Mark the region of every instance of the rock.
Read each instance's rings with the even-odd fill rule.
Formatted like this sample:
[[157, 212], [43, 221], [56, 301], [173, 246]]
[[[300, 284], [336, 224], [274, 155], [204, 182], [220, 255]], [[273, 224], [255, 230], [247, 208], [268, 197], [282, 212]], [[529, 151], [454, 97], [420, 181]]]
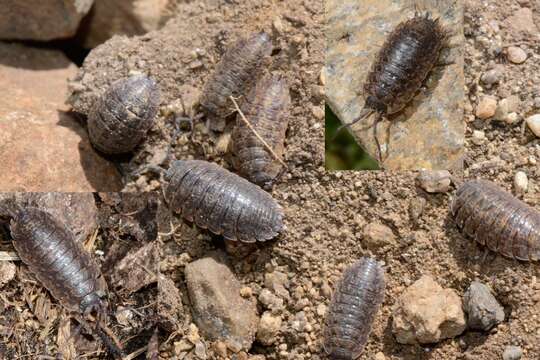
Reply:
[[51, 192], [40, 192], [28, 193], [24, 192], [10, 193], [0, 193], [0, 201], [11, 200], [18, 204], [35, 207], [47, 211], [64, 224], [74, 234], [77, 241], [84, 241], [94, 232], [97, 227], [97, 209], [94, 198], [93, 193], [73, 193]]
[[449, 171], [445, 170], [441, 170], [439, 171], [421, 171], [417, 177], [417, 182], [420, 187], [426, 191], [430, 193], [444, 193], [450, 191], [451, 179], [451, 175]]
[[271, 314], [273, 313], [266, 311], [262, 316], [259, 322], [257, 333], [257, 339], [263, 344], [268, 346], [274, 343], [281, 327], [282, 321], [280, 316], [275, 316]]
[[508, 101], [506, 98], [498, 102], [494, 116], [494, 119], [500, 121], [506, 121], [509, 112], [509, 108]]
[[527, 192], [528, 186], [528, 179], [526, 173], [522, 171], [517, 171], [514, 177], [514, 186], [517, 194], [521, 195]]
[[193, 311], [194, 320], [205, 337], [211, 340], [221, 340], [233, 345], [238, 348], [249, 350], [254, 339], [258, 321], [255, 303], [245, 299], [240, 296], [241, 285], [219, 254], [212, 257], [206, 257], [188, 264], [185, 269], [185, 276]]
[[536, 136], [540, 138], [540, 114], [536, 114], [531, 116], [526, 119], [526, 122], [529, 128]]
[[516, 64], [520, 64], [524, 62], [527, 58], [527, 56], [526, 52], [522, 49], [518, 47], [513, 46], [509, 46], [507, 50], [507, 56], [509, 61]]
[[531, 9], [527, 8], [521, 8], [515, 12], [512, 16], [506, 19], [506, 23], [508, 27], [512, 30], [516, 32], [521, 32], [529, 34], [536, 34], [538, 31], [533, 18], [533, 13]]
[[171, 332], [180, 327], [183, 321], [183, 305], [180, 292], [173, 281], [162, 274], [158, 274], [158, 294], [159, 292], [157, 307], [157, 312], [160, 326]]
[[1, 288], [13, 279], [15, 276], [16, 267], [13, 262], [9, 261], [5, 261], [1, 260], [0, 263], [0, 288]]
[[286, 289], [289, 285], [289, 281], [287, 276], [288, 275], [279, 271], [274, 271], [271, 273], [265, 273], [265, 287], [271, 290], [278, 296], [282, 298], [288, 299], [290, 297], [287, 289]]
[[75, 75], [76, 67], [61, 52], [15, 44], [0, 43], [0, 81], [3, 85], [0, 89], [0, 154], [5, 168], [10, 170], [0, 172], [0, 187], [1, 191], [70, 192], [117, 191], [122, 187], [121, 179], [114, 165], [105, 160], [93, 150], [88, 140], [85, 130], [68, 110], [64, 103], [67, 88], [66, 79]]
[[92, 48], [106, 41], [114, 35], [125, 35], [127, 36], [140, 35], [158, 28], [163, 25], [172, 13], [171, 8], [173, 1], [167, 0], [118, 0], [114, 1], [102, 0], [94, 0], [95, 2], [85, 28], [82, 42], [84, 47]]
[[[464, 94], [463, 60], [461, 47], [464, 41], [461, 34], [462, 24], [460, 17], [462, 6], [461, 2], [424, 2], [427, 10], [437, 15], [453, 35], [451, 41], [457, 47], [447, 50], [445, 65], [428, 77], [426, 85], [429, 89], [428, 93], [421, 93], [401, 112], [393, 116], [391, 121], [385, 120], [379, 122], [377, 130], [382, 149], [385, 168], [394, 170], [415, 169], [446, 169], [461, 168], [463, 153], [464, 136], [462, 111], [460, 107]], [[324, 71], [326, 103], [343, 123], [351, 123], [360, 113], [365, 101], [362, 87], [372, 63], [388, 34], [398, 23], [410, 17], [412, 13], [409, 0], [369, 0], [365, 1], [347, 0], [330, 0], [325, 2], [326, 16], [328, 20], [325, 33], [327, 41], [326, 61]], [[371, 116], [353, 125], [351, 131], [356, 139], [373, 157], [377, 158], [377, 146], [374, 138], [372, 124], [377, 116]]]
[[452, 338], [462, 333], [466, 327], [466, 320], [462, 308], [462, 301], [453, 289], [444, 289], [429, 276], [423, 276], [408, 288], [404, 292], [398, 299], [393, 308], [393, 315], [392, 330], [398, 342], [404, 344], [424, 344], [435, 343], [447, 338]]
[[506, 347], [503, 353], [503, 360], [520, 360], [523, 354], [523, 350], [520, 347], [511, 345], [510, 346], [506, 346]]
[[364, 227], [363, 232], [363, 241], [369, 249], [376, 249], [388, 245], [395, 244], [396, 241], [395, 236], [390, 228], [382, 224], [373, 222], [369, 224]]
[[500, 81], [502, 77], [502, 73], [501, 69], [499, 67], [489, 70], [481, 76], [481, 81], [486, 84], [488, 85], [492, 85], [499, 82]]
[[131, 251], [118, 262], [116, 263], [111, 277], [116, 286], [122, 288], [125, 293], [130, 294], [139, 290], [144, 287], [157, 281], [156, 275], [157, 271], [156, 265], [159, 261], [158, 250], [154, 241]]
[[485, 96], [483, 97], [482, 97], [476, 109], [476, 116], [481, 119], [487, 119], [494, 116], [497, 106], [497, 100], [494, 98], [490, 96]]
[[471, 329], [487, 331], [504, 320], [505, 316], [503, 307], [499, 304], [487, 286], [477, 281], [473, 281], [464, 295], [463, 302], [465, 312], [468, 314], [468, 325]]
[[44, 41], [61, 38], [67, 38], [73, 36], [76, 32], [81, 19], [86, 15], [92, 6], [93, 0], [74, 0], [52, 1], [30, 0], [23, 1], [17, 0], [4, 0], [2, 3], [2, 10], [0, 13], [0, 39], [36, 40], [40, 41]]
[[375, 354], [374, 359], [375, 360], [386, 360], [386, 358], [384, 354], [385, 353], [379, 352]]
[[486, 139], [485, 132], [483, 131], [478, 130], [474, 130], [472, 136], [472, 142], [477, 145], [480, 145], [484, 143]]

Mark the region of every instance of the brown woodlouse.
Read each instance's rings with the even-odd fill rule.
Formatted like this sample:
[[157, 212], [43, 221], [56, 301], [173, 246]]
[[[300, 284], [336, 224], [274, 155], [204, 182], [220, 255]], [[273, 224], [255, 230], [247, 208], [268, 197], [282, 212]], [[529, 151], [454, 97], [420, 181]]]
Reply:
[[[282, 157], [284, 150], [284, 143], [288, 122], [288, 110], [291, 101], [288, 87], [285, 79], [278, 75], [267, 74], [260, 79], [252, 90], [243, 104], [242, 111], [254, 129], [272, 149], [277, 156]], [[269, 188], [282, 169], [282, 165], [263, 145], [253, 132], [241, 119], [237, 119], [237, 123], [232, 134], [232, 151], [235, 157], [234, 166], [242, 176], [262, 187]]]
[[376, 130], [378, 121], [383, 117], [399, 112], [412, 100], [439, 59], [441, 51], [446, 44], [448, 34], [439, 23], [439, 19], [432, 19], [428, 12], [424, 17], [416, 13], [414, 17], [399, 24], [389, 35], [373, 63], [363, 88], [365, 99], [364, 107], [357, 118], [350, 123], [341, 126], [338, 130], [349, 127], [374, 113], [378, 113], [378, 119], [373, 123], [374, 136], [378, 149], [379, 160], [381, 160], [381, 152]]
[[530, 206], [511, 195], [490, 181], [482, 180], [472, 180], [466, 182], [458, 188], [456, 195], [451, 204], [451, 212], [458, 227], [464, 235], [472, 237], [479, 243], [496, 252], [508, 257], [526, 261], [538, 261], [540, 257], [540, 213]]
[[173, 162], [165, 177], [166, 184], [164, 192], [166, 200], [171, 208], [189, 221], [229, 240], [238, 240], [245, 242], [265, 241], [276, 237], [283, 229], [283, 213], [281, 208], [269, 194], [256, 185], [237, 175], [215, 164], [199, 160], [178, 160]]
[[98, 100], [92, 108], [88, 117], [88, 129], [90, 140], [94, 147], [105, 154], [121, 154], [130, 152], [140, 143], [152, 125], [158, 110], [160, 99], [160, 92], [155, 81], [144, 75], [136, 75], [115, 81]]
[[327, 314], [323, 333], [324, 339], [324, 349], [332, 360], [354, 360], [360, 356], [368, 340], [374, 319], [384, 299], [385, 286], [384, 271], [381, 265], [373, 258], [363, 257], [344, 271], [343, 275], [336, 287]]
[[260, 32], [249, 37], [240, 39], [228, 49], [216, 67], [215, 71], [206, 83], [203, 90], [200, 103], [208, 116], [211, 130], [223, 131], [225, 123], [224, 119], [229, 115], [233, 113], [233, 107], [229, 96], [238, 97], [246, 91], [246, 86], [252, 80], [257, 77], [259, 70], [265, 59], [271, 54], [272, 48], [272, 43], [269, 34], [264, 32]]

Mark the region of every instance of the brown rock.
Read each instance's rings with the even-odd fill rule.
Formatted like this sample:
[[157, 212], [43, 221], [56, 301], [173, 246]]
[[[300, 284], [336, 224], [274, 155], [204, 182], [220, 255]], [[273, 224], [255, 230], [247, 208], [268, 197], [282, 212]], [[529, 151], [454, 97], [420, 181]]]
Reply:
[[185, 276], [193, 311], [194, 319], [202, 334], [212, 341], [219, 340], [227, 342], [229, 348], [249, 350], [254, 340], [258, 322], [256, 307], [254, 303], [240, 296], [241, 285], [228, 266], [224, 264], [221, 256], [217, 255], [213, 257], [207, 257], [188, 264], [185, 269]]
[[3, 165], [0, 172], [0, 191], [96, 191], [113, 191], [121, 189], [121, 181], [115, 167], [96, 153], [92, 148], [87, 138], [86, 132], [71, 114], [67, 113], [68, 109], [64, 104], [67, 87], [66, 79], [75, 75], [76, 67], [59, 51], [39, 49], [16, 44], [0, 44], [0, 81], [3, 85], [0, 89], [0, 155]]
[[364, 227], [363, 232], [363, 240], [369, 249], [374, 249], [393, 244], [395, 243], [395, 236], [390, 228], [382, 224], [378, 223], [370, 223]]
[[526, 52], [522, 49], [518, 47], [513, 46], [509, 46], [507, 50], [507, 56], [509, 61], [516, 64], [520, 64], [526, 61], [527, 57], [527, 56]]
[[96, 0], [89, 17], [83, 36], [83, 46], [89, 48], [93, 48], [109, 39], [114, 35], [125, 35], [127, 36], [140, 35], [158, 28], [163, 25], [172, 13], [171, 9], [173, 1], [169, 0]]
[[54, 1], [32, 0], [5, 0], [1, 2], [0, 21], [0, 39], [14, 39], [35, 40], [44, 41], [54, 39], [71, 37], [75, 34], [81, 20], [88, 12], [92, 6], [93, 0], [70, 0]]
[[15, 274], [16, 268], [13, 262], [9, 261], [0, 261], [0, 288], [1, 288], [15, 277]]
[[437, 171], [424, 171], [420, 172], [416, 179], [419, 186], [426, 191], [430, 193], [444, 193], [450, 191], [451, 179], [451, 175], [449, 171], [445, 170], [439, 170]]
[[158, 274], [158, 299], [157, 310], [160, 326], [164, 327], [167, 331], [172, 332], [179, 328], [183, 321], [183, 305], [180, 291], [172, 280], [161, 274]]
[[281, 327], [282, 320], [280, 315], [272, 315], [272, 312], [266, 311], [262, 316], [259, 323], [257, 333], [257, 338], [262, 344], [266, 345], [270, 345], [274, 343]]
[[493, 97], [489, 96], [485, 96], [483, 97], [482, 97], [477, 107], [476, 112], [476, 116], [481, 119], [487, 119], [493, 117], [495, 114], [497, 106], [497, 100]]
[[393, 308], [393, 317], [392, 330], [398, 342], [404, 344], [414, 344], [418, 343], [425, 344], [438, 342], [443, 339], [456, 337], [466, 329], [466, 321], [462, 306], [462, 301], [453, 289], [444, 289], [429, 276], [423, 276], [408, 288], [404, 292], [397, 300]]
[[[463, 60], [461, 47], [463, 43], [460, 2], [431, 1], [428, 10], [433, 14], [441, 18], [441, 22], [454, 34], [450, 41], [457, 46], [446, 51], [447, 60], [443, 60], [444, 66], [436, 67], [427, 80], [426, 85], [428, 92], [418, 94], [404, 110], [388, 119], [379, 122], [377, 130], [386, 169], [445, 169], [460, 168], [463, 155], [464, 133], [464, 126], [461, 106], [464, 96]], [[362, 88], [370, 67], [388, 34], [397, 24], [409, 18], [414, 13], [408, 0], [368, 0], [364, 1], [350, 0], [330, 0], [325, 2], [326, 16], [328, 23], [326, 32], [327, 46], [324, 78], [326, 79], [325, 94], [327, 104], [342, 122], [350, 124], [360, 113], [365, 101]], [[372, 126], [377, 116], [371, 116], [352, 126], [351, 131], [356, 139], [375, 159], [378, 153]]]

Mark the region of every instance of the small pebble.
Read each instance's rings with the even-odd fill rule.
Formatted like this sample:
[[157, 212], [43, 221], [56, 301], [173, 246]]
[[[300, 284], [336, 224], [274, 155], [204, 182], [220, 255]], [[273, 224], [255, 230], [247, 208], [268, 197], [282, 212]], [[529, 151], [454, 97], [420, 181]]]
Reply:
[[379, 352], [375, 354], [374, 359], [377, 360], [386, 360], [386, 359], [385, 355], [381, 352]]
[[496, 69], [492, 69], [486, 72], [481, 76], [481, 80], [484, 84], [491, 85], [498, 83], [501, 79], [502, 75], [501, 71], [497, 68]]
[[505, 316], [503, 307], [500, 305], [487, 286], [477, 281], [473, 281], [467, 291], [465, 292], [463, 300], [463, 308], [468, 314], [467, 320], [468, 326], [472, 329], [482, 330], [487, 331], [504, 320]]
[[473, 131], [472, 139], [473, 143], [477, 145], [481, 145], [486, 139], [484, 131], [476, 130]]
[[419, 186], [426, 191], [430, 193], [444, 193], [450, 191], [451, 179], [451, 175], [448, 170], [430, 171], [421, 171], [417, 177], [417, 181]]
[[508, 47], [507, 52], [507, 56], [509, 61], [516, 64], [520, 64], [524, 62], [527, 58], [527, 56], [526, 52], [522, 49], [518, 47], [510, 46], [512, 47]]
[[497, 106], [497, 100], [494, 98], [490, 96], [484, 96], [480, 101], [477, 107], [476, 112], [476, 116], [481, 119], [487, 119], [492, 117], [496, 114], [495, 113]]
[[526, 122], [531, 131], [538, 137], [540, 137], [540, 114], [536, 114], [531, 116], [526, 119]]
[[528, 184], [528, 179], [526, 173], [522, 171], [518, 171], [515, 175], [514, 180], [514, 186], [517, 194], [523, 194], [527, 192]]
[[518, 360], [522, 358], [523, 352], [521, 348], [517, 346], [510, 345], [505, 348], [503, 355], [503, 360]]

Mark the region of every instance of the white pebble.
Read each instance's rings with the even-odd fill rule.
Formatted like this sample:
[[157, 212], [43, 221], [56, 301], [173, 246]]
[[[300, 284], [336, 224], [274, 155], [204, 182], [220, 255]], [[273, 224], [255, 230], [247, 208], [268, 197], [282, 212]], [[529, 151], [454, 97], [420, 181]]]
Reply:
[[540, 137], [540, 114], [536, 114], [531, 116], [526, 119], [526, 122], [531, 131], [538, 137]]
[[472, 139], [473, 143], [477, 145], [481, 145], [485, 140], [486, 139], [484, 131], [476, 130], [473, 131]]
[[522, 194], [526, 192], [527, 192], [528, 184], [528, 179], [526, 173], [522, 171], [517, 171], [514, 178], [514, 183], [515, 189], [517, 194]]
[[522, 48], [512, 46], [507, 49], [507, 52], [508, 60], [512, 62], [512, 63], [519, 64], [523, 63], [527, 58], [527, 54], [526, 53]]

